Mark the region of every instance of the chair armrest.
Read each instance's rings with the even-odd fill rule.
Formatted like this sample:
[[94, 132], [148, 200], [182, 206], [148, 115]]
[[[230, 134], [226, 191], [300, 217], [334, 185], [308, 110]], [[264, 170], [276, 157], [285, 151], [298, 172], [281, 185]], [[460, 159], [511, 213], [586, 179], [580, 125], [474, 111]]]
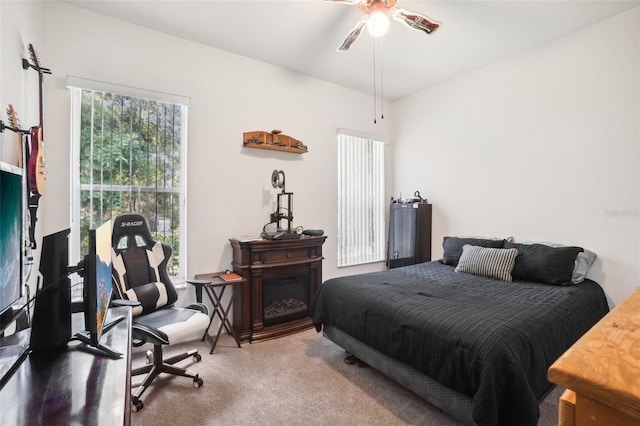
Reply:
[[196, 294], [196, 299], [198, 303], [202, 303], [202, 298], [203, 290], [207, 285], [211, 284], [211, 280], [192, 279], [188, 279], [187, 282], [193, 286], [195, 290]]
[[134, 323], [132, 327], [132, 332], [135, 338], [139, 339], [146, 343], [166, 345], [169, 344], [169, 340], [167, 334], [159, 330], [150, 328], [144, 325]]
[[131, 300], [125, 299], [112, 299], [110, 305], [110, 307], [132, 307], [139, 306], [142, 304], [138, 301]]
[[197, 303], [192, 303], [184, 307], [186, 309], [190, 309], [199, 311], [207, 315], [209, 315], [209, 311], [207, 306], [205, 304], [196, 302]]

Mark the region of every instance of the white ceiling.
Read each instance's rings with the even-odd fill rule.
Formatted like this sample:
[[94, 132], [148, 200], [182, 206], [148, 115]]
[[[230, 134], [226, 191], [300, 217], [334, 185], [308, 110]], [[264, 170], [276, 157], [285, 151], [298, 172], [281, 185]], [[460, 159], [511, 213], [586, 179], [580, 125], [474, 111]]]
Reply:
[[[363, 15], [355, 6], [320, 0], [237, 0], [233, 1], [211, 0], [190, 1], [180, 0], [144, 0], [140, 1], [118, 0], [69, 0], [68, 3], [152, 29], [263, 61], [287, 69], [367, 93], [373, 91], [373, 38], [365, 31], [348, 52], [335, 52], [345, 36]], [[430, 35], [410, 29], [392, 20], [389, 32], [383, 37], [382, 50], [377, 53], [378, 64], [382, 64], [384, 97], [393, 100], [549, 41], [639, 5], [640, 0], [586, 0], [578, 1], [556, 0], [529, 0], [525, 1], [503, 0], [457, 0], [423, 1], [398, 0], [397, 6], [424, 14], [442, 24], [439, 30]]]

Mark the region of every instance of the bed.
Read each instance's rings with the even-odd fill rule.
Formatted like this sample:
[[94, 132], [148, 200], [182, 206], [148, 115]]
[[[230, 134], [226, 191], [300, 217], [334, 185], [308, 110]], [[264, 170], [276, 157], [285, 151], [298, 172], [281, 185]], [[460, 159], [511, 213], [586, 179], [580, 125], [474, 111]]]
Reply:
[[548, 367], [583, 334], [609, 311], [603, 289], [595, 282], [584, 277], [595, 256], [579, 247], [553, 247], [541, 244], [515, 244], [508, 241], [445, 237], [443, 259], [379, 272], [329, 279], [322, 285], [311, 307], [311, 315], [317, 330], [349, 352], [466, 424], [491, 425], [536, 425], [539, 417], [538, 403], [552, 387], [546, 376]]

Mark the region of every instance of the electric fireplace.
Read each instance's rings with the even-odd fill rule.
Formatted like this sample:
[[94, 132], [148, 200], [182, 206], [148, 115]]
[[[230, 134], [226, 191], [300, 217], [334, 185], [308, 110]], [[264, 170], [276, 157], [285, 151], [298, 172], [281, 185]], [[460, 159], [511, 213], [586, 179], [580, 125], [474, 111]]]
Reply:
[[243, 241], [232, 239], [231, 244], [233, 252], [233, 270], [247, 280], [234, 288], [233, 301], [233, 328], [242, 341], [254, 341], [272, 338], [304, 330], [313, 327], [309, 312], [309, 307], [322, 282], [322, 246], [327, 237], [302, 235], [300, 239]]

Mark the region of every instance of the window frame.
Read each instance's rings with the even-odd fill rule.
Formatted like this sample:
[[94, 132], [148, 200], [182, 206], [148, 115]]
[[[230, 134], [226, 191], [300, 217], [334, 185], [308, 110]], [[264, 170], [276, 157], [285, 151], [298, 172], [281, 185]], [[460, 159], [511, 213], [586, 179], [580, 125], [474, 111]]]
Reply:
[[[178, 276], [171, 277], [174, 285], [179, 288], [186, 287], [187, 265], [187, 219], [188, 215], [186, 199], [187, 183], [187, 151], [188, 141], [187, 137], [189, 98], [176, 95], [85, 79], [68, 76], [67, 85], [70, 95], [70, 158], [71, 169], [70, 182], [70, 223], [71, 233], [69, 243], [69, 253], [70, 259], [81, 259], [85, 253], [81, 252], [81, 216], [81, 188], [87, 184], [81, 184], [80, 179], [81, 118], [82, 102], [82, 91], [87, 90], [174, 104], [180, 106], [180, 139], [179, 204], [180, 223], [178, 229], [180, 252], [178, 263]], [[99, 224], [90, 224], [91, 228]], [[102, 184], [95, 184], [98, 188]]]
[[[386, 261], [386, 250], [387, 180], [388, 157], [387, 148], [389, 144], [388, 138], [345, 129], [338, 129], [336, 134], [337, 152], [337, 199], [338, 214], [337, 223], [337, 244], [336, 257], [337, 267], [340, 268], [382, 262]], [[344, 163], [343, 152], [340, 143], [347, 143], [347, 138], [355, 138], [352, 143], [364, 143], [369, 142], [378, 144], [377, 148], [381, 156], [377, 160], [377, 169], [365, 172], [374, 176], [375, 170], [379, 171], [375, 189], [376, 194], [375, 205], [371, 206], [369, 214], [373, 217], [369, 225], [375, 225], [371, 237], [372, 241], [361, 241], [360, 252], [354, 255], [348, 255], [347, 251], [353, 248], [353, 237], [349, 238], [347, 232], [348, 220], [344, 218], [344, 209], [349, 207], [344, 205], [344, 201], [359, 196], [358, 190], [351, 187], [347, 190], [348, 195], [343, 193], [342, 184], [347, 177], [342, 175], [348, 172]], [[367, 254], [366, 250], [368, 244], [374, 253]]]

